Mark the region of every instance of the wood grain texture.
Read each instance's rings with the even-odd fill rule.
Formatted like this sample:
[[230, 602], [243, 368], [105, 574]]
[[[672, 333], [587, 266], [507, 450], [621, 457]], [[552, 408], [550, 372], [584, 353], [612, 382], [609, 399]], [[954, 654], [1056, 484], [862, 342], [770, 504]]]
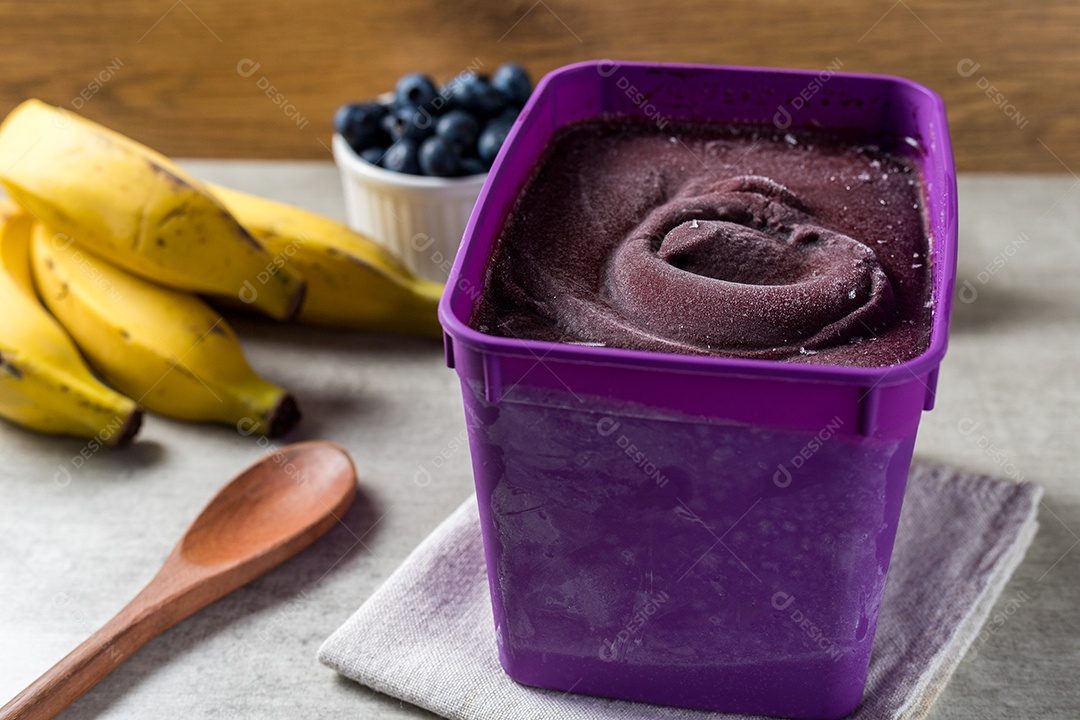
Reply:
[[389, 2], [254, 0], [160, 0], [81, 2], [67, 0], [33, 3], [4, 0], [0, 2], [0, 114], [31, 95], [73, 109], [177, 157], [329, 158], [331, 114], [342, 101], [370, 97], [388, 89], [399, 74], [419, 68], [443, 80], [470, 66], [490, 70], [509, 58], [521, 61], [537, 76], [566, 63], [593, 58], [720, 63], [816, 69], [840, 59], [843, 70], [904, 75], [942, 93], [949, 108], [958, 165], [965, 171], [1080, 172], [1080, 94], [1075, 91], [1080, 69], [1080, 4], [1066, 0], [1027, 3], [1017, 0], [877, 0], [855, 3], [838, 0], [795, 1], [635, 0], [529, 0], [438, 2], [431, 0], [396, 0]]

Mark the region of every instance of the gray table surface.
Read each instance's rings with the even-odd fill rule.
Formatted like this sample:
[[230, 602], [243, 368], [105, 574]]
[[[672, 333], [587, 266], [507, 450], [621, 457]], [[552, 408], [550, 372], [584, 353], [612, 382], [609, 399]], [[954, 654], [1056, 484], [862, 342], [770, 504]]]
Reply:
[[[304, 423], [286, 440], [327, 439], [343, 445], [354, 457], [362, 484], [358, 500], [339, 526], [298, 557], [154, 640], [66, 712], [69, 718], [430, 717], [427, 713], [340, 678], [314, 659], [319, 644], [361, 604], [439, 522], [473, 491], [458, 385], [436, 341], [285, 327], [250, 319], [233, 322], [256, 369], [295, 392], [305, 411]], [[960, 282], [970, 284], [955, 308], [950, 352], [942, 368], [937, 408], [924, 416], [916, 454], [978, 471], [1034, 481], [1046, 487], [1039, 536], [996, 607], [995, 616], [936, 703], [932, 718], [1080, 718], [1080, 485], [1077, 480], [1080, 326], [1080, 193], [1075, 177], [965, 176], [960, 182], [961, 236]], [[223, 427], [192, 425], [150, 416], [137, 443], [124, 451], [98, 451], [79, 463], [81, 441], [38, 436], [0, 422], [0, 703], [9, 699], [105, 622], [149, 580], [190, 521], [228, 477], [265, 454], [268, 447]], [[189, 161], [184, 165], [202, 177], [342, 217], [341, 189], [330, 163]], [[53, 482], [59, 465], [71, 470], [70, 485]], [[431, 472], [430, 485], [413, 481], [421, 467]]]

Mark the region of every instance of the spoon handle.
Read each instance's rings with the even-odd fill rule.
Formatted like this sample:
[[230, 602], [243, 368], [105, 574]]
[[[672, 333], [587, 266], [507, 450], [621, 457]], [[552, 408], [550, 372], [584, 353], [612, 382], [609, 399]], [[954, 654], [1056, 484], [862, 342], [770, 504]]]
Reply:
[[46, 720], [54, 717], [93, 687], [150, 640], [197, 610], [182, 603], [170, 602], [165, 598], [170, 594], [159, 573], [137, 596], [102, 627], [0, 709], [0, 720]]

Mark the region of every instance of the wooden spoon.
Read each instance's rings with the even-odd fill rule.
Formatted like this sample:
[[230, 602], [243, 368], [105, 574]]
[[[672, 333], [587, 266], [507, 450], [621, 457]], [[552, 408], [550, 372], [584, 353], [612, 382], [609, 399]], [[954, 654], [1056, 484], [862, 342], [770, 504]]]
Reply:
[[123, 610], [1, 709], [0, 720], [35, 720], [53, 717], [86, 692], [152, 638], [285, 561], [331, 529], [350, 506], [356, 494], [355, 469], [346, 451], [328, 442], [306, 442], [287, 446], [248, 468], [217, 493], [185, 533], [154, 578]]

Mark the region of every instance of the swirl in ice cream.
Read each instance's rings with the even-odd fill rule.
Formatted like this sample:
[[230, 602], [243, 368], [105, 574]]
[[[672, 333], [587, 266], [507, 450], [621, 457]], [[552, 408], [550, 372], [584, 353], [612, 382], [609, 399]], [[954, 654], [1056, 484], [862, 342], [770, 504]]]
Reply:
[[677, 197], [651, 212], [616, 248], [607, 270], [607, 287], [611, 304], [629, 324], [656, 336], [703, 347], [742, 352], [812, 349], [843, 343], [854, 337], [873, 334], [895, 308], [892, 287], [872, 248], [841, 233], [820, 226], [794, 194], [780, 184], [761, 176], [744, 176], [721, 182], [708, 193], [691, 197]]

